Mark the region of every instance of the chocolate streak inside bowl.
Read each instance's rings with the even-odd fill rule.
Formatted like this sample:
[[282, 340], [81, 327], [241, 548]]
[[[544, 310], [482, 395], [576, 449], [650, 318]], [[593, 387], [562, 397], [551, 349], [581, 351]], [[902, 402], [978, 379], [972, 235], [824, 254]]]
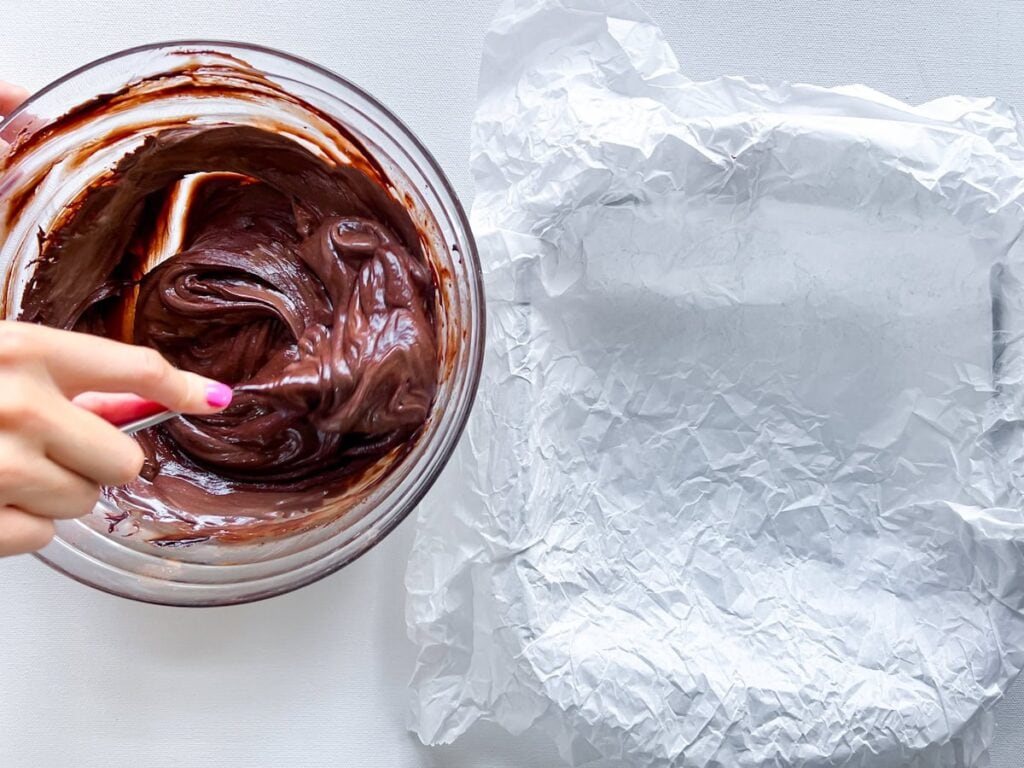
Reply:
[[[222, 414], [178, 419], [137, 436], [147, 455], [146, 469], [136, 482], [104, 492], [120, 512], [110, 516], [112, 530], [126, 520], [145, 521], [158, 545], [177, 545], [203, 540], [240, 541], [295, 532], [345, 511], [319, 505], [353, 483], [382, 476], [404, 456], [429, 416], [439, 379], [435, 276], [424, 254], [416, 225], [368, 154], [350, 152], [342, 159], [268, 127], [214, 122], [160, 129], [82, 192], [40, 238], [40, 259], [22, 297], [20, 320], [91, 333], [153, 347], [178, 366], [236, 386], [235, 402]], [[82, 106], [13, 147], [12, 158], [34, 142], [102, 109], [124, 110], [154, 87], [152, 78]], [[212, 89], [212, 74], [183, 70], [160, 77], [163, 96], [172, 75], [174, 87]], [[277, 86], [250, 74], [255, 95]]]

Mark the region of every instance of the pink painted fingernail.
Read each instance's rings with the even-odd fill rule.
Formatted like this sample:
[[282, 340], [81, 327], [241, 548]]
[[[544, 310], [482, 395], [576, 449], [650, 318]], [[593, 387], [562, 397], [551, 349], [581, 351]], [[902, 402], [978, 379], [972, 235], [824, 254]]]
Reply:
[[212, 383], [207, 385], [206, 392], [206, 400], [209, 405], [216, 408], [222, 408], [227, 407], [231, 403], [233, 396], [232, 389], [226, 385], [219, 383]]

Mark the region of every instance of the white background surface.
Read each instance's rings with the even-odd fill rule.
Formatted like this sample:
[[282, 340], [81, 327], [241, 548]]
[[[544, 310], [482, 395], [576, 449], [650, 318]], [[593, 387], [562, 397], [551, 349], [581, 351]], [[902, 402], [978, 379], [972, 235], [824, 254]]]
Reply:
[[[553, 768], [561, 763], [543, 738], [511, 737], [492, 727], [480, 727], [451, 747], [427, 749], [405, 731], [406, 686], [415, 653], [405, 637], [402, 577], [413, 533], [411, 519], [368, 556], [333, 577], [293, 594], [249, 606], [211, 610], [165, 609], [115, 599], [65, 580], [29, 557], [0, 561], [0, 768], [153, 768], [171, 765], [226, 768]], [[445, 168], [468, 206], [473, 191], [466, 161], [481, 42], [498, 0], [325, 0], [197, 1], [0, 0], [0, 77], [35, 88], [98, 56], [137, 44], [183, 37], [234, 39], [279, 47], [330, 67], [373, 92], [417, 132]], [[998, 96], [1024, 109], [1024, 1], [1010, 0], [909, 2], [905, 0], [769, 2], [639, 0], [665, 31], [688, 75], [696, 79], [734, 73], [831, 85], [860, 81], [912, 103], [951, 93]], [[994, 768], [1024, 767], [1024, 683], [998, 709]]]

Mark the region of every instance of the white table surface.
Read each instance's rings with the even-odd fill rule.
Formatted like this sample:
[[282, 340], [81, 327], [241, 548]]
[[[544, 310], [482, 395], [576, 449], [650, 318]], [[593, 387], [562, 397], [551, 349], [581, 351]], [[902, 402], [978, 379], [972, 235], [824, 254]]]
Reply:
[[[0, 768], [154, 768], [172, 765], [225, 768], [553, 768], [561, 763], [543, 738], [512, 737], [493, 727], [479, 727], [450, 747], [424, 748], [405, 729], [407, 685], [415, 653], [404, 632], [403, 570], [413, 534], [411, 519], [368, 556], [336, 575], [291, 595], [236, 608], [195, 610], [152, 607], [110, 597], [64, 579], [30, 557], [0, 560]], [[498, 0], [118, 0], [0, 0], [0, 76], [35, 88], [98, 56], [140, 43], [187, 37], [235, 39], [274, 46], [315, 60], [366, 87], [405, 119], [432, 150], [468, 205], [473, 192], [466, 159], [482, 37]], [[860, 81], [913, 103], [952, 93], [997, 96], [1024, 108], [1024, 1], [994, 0], [753, 1], [640, 0], [671, 40], [687, 74], [698, 79], [724, 74], [746, 74], [831, 85]], [[998, 706], [993, 768], [1024, 766], [1024, 683]]]

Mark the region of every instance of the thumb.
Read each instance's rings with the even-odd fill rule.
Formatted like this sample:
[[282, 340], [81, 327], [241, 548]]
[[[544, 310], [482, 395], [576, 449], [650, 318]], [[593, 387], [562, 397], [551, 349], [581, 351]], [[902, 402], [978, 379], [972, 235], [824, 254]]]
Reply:
[[148, 354], [132, 386], [120, 390], [130, 392], [144, 399], [156, 402], [173, 411], [190, 414], [207, 414], [219, 411], [229, 406], [233, 398], [233, 390], [229, 386], [198, 375], [175, 368], [157, 354]]

